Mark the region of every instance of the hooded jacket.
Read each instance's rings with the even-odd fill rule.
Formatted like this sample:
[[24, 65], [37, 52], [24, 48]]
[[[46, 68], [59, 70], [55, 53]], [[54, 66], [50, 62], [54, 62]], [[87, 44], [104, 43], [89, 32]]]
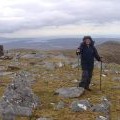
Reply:
[[94, 66], [94, 57], [97, 61], [101, 61], [100, 56], [98, 54], [97, 50], [94, 45], [94, 40], [93, 42], [91, 38], [91, 43], [89, 47], [84, 43], [86, 42], [82, 42], [80, 45], [79, 50], [80, 48], [81, 62], [82, 70], [93, 70]]

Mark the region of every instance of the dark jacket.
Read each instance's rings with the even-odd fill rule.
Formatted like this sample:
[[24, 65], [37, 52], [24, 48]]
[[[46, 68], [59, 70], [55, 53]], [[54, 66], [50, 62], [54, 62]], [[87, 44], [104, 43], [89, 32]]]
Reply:
[[96, 58], [96, 60], [101, 61], [100, 56], [99, 56], [97, 51], [94, 45], [94, 43], [90, 43], [92, 44], [88, 47], [89, 46], [85, 46], [87, 45], [83, 43], [85, 42], [81, 43], [80, 47], [78, 48], [80, 49], [81, 61], [82, 70], [93, 70], [94, 66], [94, 58]]

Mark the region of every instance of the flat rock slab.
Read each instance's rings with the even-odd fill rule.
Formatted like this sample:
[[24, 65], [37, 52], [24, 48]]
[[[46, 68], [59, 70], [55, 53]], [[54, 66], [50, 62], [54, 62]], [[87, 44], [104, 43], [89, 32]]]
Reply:
[[84, 88], [80, 87], [70, 87], [66, 88], [61, 88], [55, 91], [57, 92], [54, 92], [60, 96], [60, 97], [71, 98], [76, 98], [82, 95], [84, 92], [85, 91]]

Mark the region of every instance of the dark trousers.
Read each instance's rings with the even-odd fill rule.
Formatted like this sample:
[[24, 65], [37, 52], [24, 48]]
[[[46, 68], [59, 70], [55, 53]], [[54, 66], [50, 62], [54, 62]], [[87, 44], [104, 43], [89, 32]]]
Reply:
[[88, 89], [92, 78], [93, 69], [91, 70], [83, 70], [82, 73], [82, 78], [80, 84], [79, 82], [79, 87], [84, 87], [82, 88]]

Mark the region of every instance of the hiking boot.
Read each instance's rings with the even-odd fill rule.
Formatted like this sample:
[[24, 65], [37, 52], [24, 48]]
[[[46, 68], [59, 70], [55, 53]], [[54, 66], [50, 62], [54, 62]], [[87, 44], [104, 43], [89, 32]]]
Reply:
[[89, 88], [84, 88], [88, 91], [93, 91]]

